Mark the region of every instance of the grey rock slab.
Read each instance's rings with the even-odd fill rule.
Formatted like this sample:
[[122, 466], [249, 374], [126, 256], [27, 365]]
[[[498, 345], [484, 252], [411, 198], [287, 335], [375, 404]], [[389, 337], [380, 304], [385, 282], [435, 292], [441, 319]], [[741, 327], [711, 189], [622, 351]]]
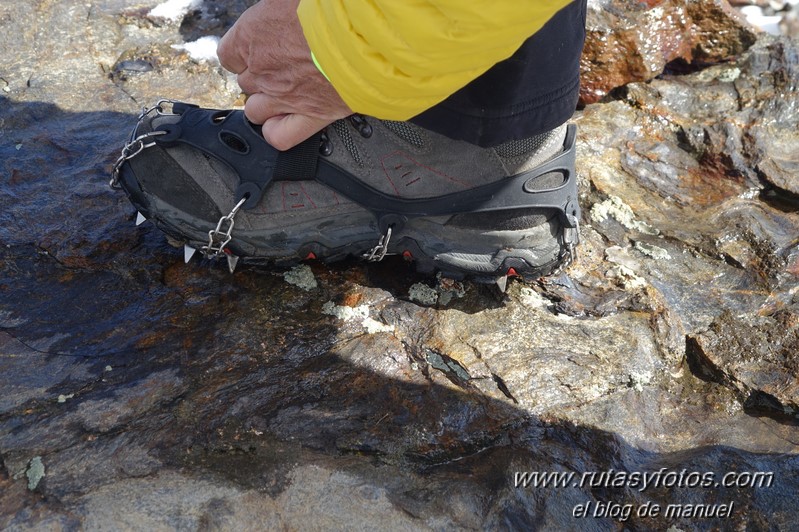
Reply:
[[68, 379], [82, 379], [87, 375], [88, 365], [67, 357], [60, 358], [53, 362], [48, 361], [45, 353], [24, 344], [7, 333], [0, 333], [0, 389], [4, 390], [0, 398], [0, 414], [10, 412], [32, 399], [40, 399], [48, 397], [48, 391]]
[[476, 365], [474, 373], [484, 379], [501, 379], [510, 395], [523, 410], [539, 415], [551, 415], [565, 407], [589, 403], [631, 388], [639, 390], [657, 381], [670, 365], [678, 362], [677, 358], [662, 352], [652, 334], [648, 316], [623, 313], [589, 321], [556, 314], [526, 302], [513, 301], [500, 309], [469, 315], [453, 311], [440, 314], [437, 321], [436, 342], [446, 347], [448, 356], [457, 360], [469, 371]]

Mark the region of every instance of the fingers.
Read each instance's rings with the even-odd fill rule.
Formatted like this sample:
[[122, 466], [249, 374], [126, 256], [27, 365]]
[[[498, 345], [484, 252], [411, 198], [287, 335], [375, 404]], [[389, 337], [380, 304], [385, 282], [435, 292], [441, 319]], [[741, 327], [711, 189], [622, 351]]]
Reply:
[[245, 71], [247, 67], [246, 56], [241, 52], [247, 49], [240, 46], [240, 40], [237, 27], [234, 25], [220, 40], [217, 49], [217, 54], [221, 65], [226, 69], [234, 73], [239, 74]]
[[284, 151], [298, 144], [328, 125], [333, 120], [291, 113], [290, 110], [275, 106], [276, 100], [261, 93], [255, 93], [246, 100], [244, 112], [248, 120], [256, 124], [263, 124], [262, 133], [267, 142], [279, 150]]
[[220, 40], [217, 49], [217, 54], [221, 65], [226, 69], [236, 74], [242, 74], [248, 67], [251, 45], [253, 41], [253, 29], [257, 30], [262, 27], [264, 14], [269, 12], [269, 6], [264, 2], [260, 2], [247, 9], [242, 14]]
[[256, 124], [264, 124], [268, 119], [286, 112], [288, 110], [275, 108], [276, 100], [271, 98], [262, 93], [254, 93], [249, 96], [245, 102], [244, 113], [248, 120]]
[[249, 70], [246, 69], [238, 73], [237, 82], [242, 92], [249, 95], [259, 93], [258, 77], [252, 74]]
[[313, 135], [329, 124], [331, 122], [325, 119], [296, 114], [288, 114], [286, 115], [274, 116], [266, 120], [262, 128], [262, 133], [267, 142], [277, 149], [283, 151], [295, 146]]

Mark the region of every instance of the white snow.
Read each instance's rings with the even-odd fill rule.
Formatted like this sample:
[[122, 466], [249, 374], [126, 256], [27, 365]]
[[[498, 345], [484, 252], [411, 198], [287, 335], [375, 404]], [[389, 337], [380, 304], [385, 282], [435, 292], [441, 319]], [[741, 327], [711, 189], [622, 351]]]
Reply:
[[199, 62], [218, 62], [217, 48], [220, 38], [215, 36], [205, 36], [194, 41], [181, 44], [172, 45], [172, 49], [183, 50], [187, 52], [192, 60]]
[[149, 17], [165, 19], [174, 22], [180, 22], [187, 13], [201, 4], [203, 0], [168, 0], [153, 8], [148, 14]]

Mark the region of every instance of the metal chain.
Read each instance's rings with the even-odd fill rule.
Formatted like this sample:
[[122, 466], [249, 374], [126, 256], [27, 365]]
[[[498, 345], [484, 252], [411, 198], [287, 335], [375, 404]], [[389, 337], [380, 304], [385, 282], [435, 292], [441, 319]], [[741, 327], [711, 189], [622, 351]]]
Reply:
[[[119, 189], [119, 173], [122, 165], [127, 161], [133, 158], [145, 149], [153, 146], [156, 142], [149, 142], [145, 143], [146, 140], [168, 133], [164, 131], [151, 131], [151, 132], [140, 135], [126, 143], [122, 149], [120, 156], [112, 167], [111, 178], [109, 185], [115, 189]], [[164, 104], [173, 104], [174, 100], [162, 99], [150, 108], [143, 108], [137, 118], [137, 123], [134, 131], [138, 128], [144, 118], [154, 111], [160, 115], [166, 115], [163, 108]]]
[[386, 231], [385, 234], [381, 235], [380, 239], [377, 245], [368, 252], [363, 254], [362, 257], [371, 262], [380, 262], [388, 253], [388, 247], [392, 234], [392, 226], [389, 226]]
[[154, 110], [160, 115], [174, 115], [174, 113], [170, 111], [169, 113], [164, 112], [163, 106], [166, 104], [172, 105], [177, 102], [176, 100], [166, 99], [159, 99], [155, 105], [143, 112], [142, 116], [140, 116], [140, 120], [145, 116]]
[[548, 275], [553, 276], [558, 275], [571, 265], [576, 258], [576, 246], [579, 242], [580, 238], [579, 237], [580, 232], [579, 227], [579, 220], [576, 220], [576, 228], [563, 228], [563, 242], [566, 246], [566, 248], [561, 254], [559, 258], [560, 264]]
[[143, 134], [125, 144], [119, 157], [112, 168], [111, 177], [109, 184], [111, 187], [116, 189], [120, 188], [119, 181], [119, 173], [122, 165], [128, 160], [133, 158], [145, 149], [155, 145], [155, 142], [149, 142], [145, 143], [146, 140], [168, 133], [165, 131], [151, 131], [151, 132]]
[[[224, 250], [227, 245], [232, 239], [232, 233], [235, 223], [234, 218], [249, 197], [244, 197], [236, 204], [228, 215], [221, 217], [215, 229], [208, 232], [209, 238], [208, 244], [201, 249], [201, 250], [206, 257], [212, 259], [218, 257]], [[226, 224], [226, 229], [222, 229]]]

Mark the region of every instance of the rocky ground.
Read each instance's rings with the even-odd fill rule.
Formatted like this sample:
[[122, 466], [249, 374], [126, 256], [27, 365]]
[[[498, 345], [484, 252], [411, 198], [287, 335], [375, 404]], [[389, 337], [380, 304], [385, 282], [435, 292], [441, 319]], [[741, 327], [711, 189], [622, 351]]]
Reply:
[[[0, 101], [0, 529], [378, 529], [796, 530], [795, 494], [799, 491], [799, 101], [799, 43], [755, 31], [721, 3], [624, 2], [591, 2], [583, 108], [577, 114], [583, 239], [579, 258], [564, 274], [531, 284], [512, 282], [504, 295], [493, 287], [418, 276], [394, 258], [375, 265], [313, 263], [289, 271], [242, 266], [233, 276], [221, 265], [196, 261], [188, 265], [153, 226], [134, 227], [135, 212], [124, 197], [107, 186], [109, 171], [140, 108], [164, 96], [216, 107], [230, 107], [239, 96], [235, 81], [212, 62], [192, 59], [184, 44], [223, 31], [248, 4], [244, 1], [213, 2], [167, 18], [148, 15], [156, 3], [43, 1], [0, 5]], [[515, 472], [595, 472], [583, 485], [517, 487]], [[768, 485], [753, 485], [739, 474], [739, 486], [716, 485], [729, 473], [765, 472]], [[691, 507], [665, 516], [669, 504], [714, 506], [722, 516], [698, 518]], [[655, 475], [662, 480], [637, 485], [614, 472]], [[704, 488], [695, 484], [698, 475], [715, 475]]]

